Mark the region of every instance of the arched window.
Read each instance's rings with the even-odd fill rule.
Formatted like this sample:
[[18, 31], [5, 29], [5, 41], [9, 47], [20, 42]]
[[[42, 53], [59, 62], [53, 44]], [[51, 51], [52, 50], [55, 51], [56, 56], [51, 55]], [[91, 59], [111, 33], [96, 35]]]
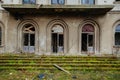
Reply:
[[2, 30], [0, 26], [0, 45], [2, 45]]
[[36, 2], [36, 0], [23, 0], [23, 4], [35, 4]]
[[52, 38], [51, 42], [52, 40], [51, 44], [52, 48], [52, 52], [58, 53], [59, 52], [64, 52], [64, 31], [62, 26], [61, 25], [57, 25], [57, 24], [53, 26], [51, 31], [52, 35], [51, 39]]
[[94, 37], [95, 39], [94, 34], [94, 30], [95, 32], [94, 28], [95, 27], [91, 25], [91, 24], [87, 24], [83, 26], [82, 29], [82, 46], [81, 44], [82, 47], [81, 48], [82, 52], [86, 52], [90, 51], [93, 52], [94, 50], [94, 46], [95, 42]]
[[65, 0], [51, 0], [51, 4], [65, 4]]
[[47, 28], [47, 52], [55, 53], [59, 53], [57, 54], [62, 53], [67, 53], [68, 51], [68, 41], [69, 43], [68, 34], [68, 27], [66, 23], [62, 20], [58, 19], [53, 19], [55, 20], [50, 21]]
[[115, 45], [120, 46], [120, 24], [116, 26], [115, 31]]
[[30, 24], [26, 24], [23, 28], [23, 51], [26, 52], [32, 53], [35, 52], [35, 30], [34, 26]]
[[83, 0], [81, 1], [83, 5], [84, 3], [86, 5], [87, 4], [91, 4], [89, 5], [94, 4], [95, 4], [95, 0]]

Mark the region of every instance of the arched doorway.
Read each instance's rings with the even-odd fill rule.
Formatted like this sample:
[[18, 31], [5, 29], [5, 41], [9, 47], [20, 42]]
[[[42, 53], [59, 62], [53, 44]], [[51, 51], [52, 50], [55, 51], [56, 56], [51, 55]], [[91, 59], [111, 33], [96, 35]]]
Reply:
[[35, 27], [31, 24], [28, 24], [24, 25], [22, 32], [23, 38], [22, 36], [23, 40], [22, 38], [23, 42], [23, 52], [32, 53], [36, 52], [35, 51]]
[[38, 53], [39, 51], [39, 29], [38, 25], [35, 21], [30, 19], [26, 19], [26, 20], [21, 21], [18, 26], [17, 29], [18, 33], [17, 31], [18, 35], [17, 33], [17, 48], [18, 52], [22, 52], [20, 53], [24, 52], [29, 53]]
[[55, 53], [61, 53], [62, 52], [63, 54], [64, 50], [64, 30], [62, 26], [57, 24], [53, 26], [51, 32], [51, 42], [52, 52]]
[[47, 32], [46, 31], [47, 35], [47, 43], [46, 45], [47, 47], [46, 46], [48, 54], [49, 52], [52, 53], [67, 53], [68, 51], [68, 45], [69, 39], [68, 38], [68, 34], [69, 30], [68, 32], [68, 27], [66, 23], [62, 20], [58, 19], [55, 19], [53, 20], [48, 23]]
[[94, 26], [93, 26], [90, 24], [85, 24], [82, 28], [82, 32], [81, 37], [82, 41], [81, 39], [81, 51], [84, 52], [89, 52], [94, 53], [95, 48], [94, 50], [95, 40], [95, 31]]

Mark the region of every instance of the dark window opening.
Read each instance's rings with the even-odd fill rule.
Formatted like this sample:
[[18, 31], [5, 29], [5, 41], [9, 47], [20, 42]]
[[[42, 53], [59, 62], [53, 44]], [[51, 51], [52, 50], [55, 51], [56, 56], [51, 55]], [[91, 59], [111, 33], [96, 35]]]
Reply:
[[120, 46], [120, 32], [116, 32], [115, 35], [115, 45]]
[[34, 46], [35, 44], [35, 34], [25, 33], [24, 34], [24, 46]]
[[28, 46], [29, 38], [29, 34], [28, 33], [24, 33], [24, 46]]
[[33, 27], [30, 28], [31, 31], [35, 31], [35, 28]]
[[57, 53], [57, 39], [58, 41], [57, 37], [57, 33], [52, 33], [52, 48], [54, 49], [52, 49], [54, 53]]
[[116, 27], [115, 32], [115, 45], [120, 46], [120, 24]]
[[93, 38], [93, 35], [88, 35], [88, 46], [93, 46], [93, 40], [94, 42]]
[[35, 34], [30, 34], [30, 46], [35, 46]]
[[82, 51], [87, 51], [87, 34], [83, 33], [82, 36]]
[[63, 34], [59, 34], [59, 46], [63, 46], [64, 41]]
[[84, 52], [89, 51], [91, 51], [89, 50], [93, 51], [94, 45], [94, 39], [93, 34], [87, 33], [82, 33], [82, 51], [86, 51]]
[[59, 52], [63, 52], [64, 41], [63, 34], [56, 33], [52, 33], [52, 51], [55, 53]]

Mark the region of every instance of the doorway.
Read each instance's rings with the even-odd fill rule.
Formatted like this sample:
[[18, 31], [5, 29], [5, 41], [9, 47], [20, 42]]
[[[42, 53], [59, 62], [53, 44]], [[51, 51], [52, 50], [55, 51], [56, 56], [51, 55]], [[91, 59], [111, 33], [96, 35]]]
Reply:
[[23, 52], [30, 53], [34, 53], [35, 51], [35, 30], [34, 26], [30, 25], [32, 24], [28, 24], [24, 26], [23, 31]]
[[82, 45], [81, 49], [83, 53], [84, 52], [94, 53], [94, 46], [95, 42], [94, 35], [94, 28], [91, 24], [87, 24], [83, 26], [82, 30], [82, 34], [81, 37], [82, 35], [81, 39], [82, 37], [81, 44], [82, 42], [81, 47]]
[[55, 53], [63, 53], [64, 51], [64, 36], [63, 27], [60, 25], [54, 25], [53, 29], [52, 27], [52, 31], [51, 38], [52, 36], [51, 40], [52, 39], [51, 41], [52, 45], [51, 43], [52, 48], [52, 52]]

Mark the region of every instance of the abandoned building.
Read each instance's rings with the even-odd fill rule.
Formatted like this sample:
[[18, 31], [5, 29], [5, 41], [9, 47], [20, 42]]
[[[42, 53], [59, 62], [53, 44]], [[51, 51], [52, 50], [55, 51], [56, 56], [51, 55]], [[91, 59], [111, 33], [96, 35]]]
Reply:
[[25, 53], [46, 54], [71, 54], [75, 55], [92, 53], [93, 54], [115, 54], [120, 52], [120, 0], [0, 0], [0, 6], [1, 4], [0, 11], [0, 53]]

